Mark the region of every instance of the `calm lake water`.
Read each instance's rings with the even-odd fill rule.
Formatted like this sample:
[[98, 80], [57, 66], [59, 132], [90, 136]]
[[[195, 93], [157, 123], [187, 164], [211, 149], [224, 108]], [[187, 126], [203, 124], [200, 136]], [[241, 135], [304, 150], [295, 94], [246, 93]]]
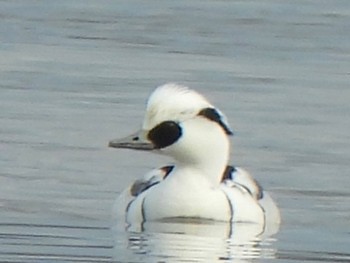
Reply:
[[[349, 0], [281, 1], [274, 0], [218, 1], [30, 1], [1, 0], [0, 8], [0, 262], [302, 262], [350, 262], [350, 171], [350, 4]], [[128, 232], [114, 229], [111, 211], [116, 197], [130, 182], [150, 169], [172, 161], [160, 156], [125, 150], [114, 150], [107, 147], [108, 140], [128, 134], [140, 127], [147, 97], [155, 87], [169, 81], [175, 81], [189, 86], [204, 94], [226, 114], [235, 131], [231, 157], [232, 163], [246, 168], [269, 190], [279, 204], [283, 220], [278, 234], [255, 237], [254, 229], [236, 226], [230, 239], [226, 233], [226, 225], [166, 224], [162, 231]]]

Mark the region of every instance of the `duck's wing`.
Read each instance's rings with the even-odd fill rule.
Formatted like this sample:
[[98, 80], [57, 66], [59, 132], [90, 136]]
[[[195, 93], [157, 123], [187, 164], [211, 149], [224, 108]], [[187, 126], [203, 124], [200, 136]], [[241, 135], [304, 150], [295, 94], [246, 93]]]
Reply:
[[151, 170], [151, 171], [146, 174], [140, 179], [136, 180], [130, 187], [130, 192], [131, 196], [136, 197], [143, 192], [164, 180], [167, 176], [173, 170], [174, 166], [165, 166], [158, 169]]
[[158, 184], [163, 180], [170, 174], [174, 167], [173, 165], [168, 165], [170, 166], [166, 166], [156, 169], [152, 170], [144, 175], [143, 177], [133, 182], [130, 186], [120, 193], [114, 205], [113, 212], [113, 216], [119, 218], [125, 218], [125, 213], [129, 205], [138, 196], [142, 193], [154, 186]]
[[233, 166], [227, 166], [222, 178], [222, 183], [229, 185], [231, 184], [237, 186], [241, 187], [247, 191], [254, 199], [259, 200], [263, 198], [264, 192], [262, 186], [245, 170], [241, 168]]
[[[247, 196], [249, 196], [255, 201], [254, 203], [258, 204], [262, 210], [264, 215], [264, 220], [266, 225], [275, 224], [280, 224], [280, 215], [279, 210], [269, 193], [265, 191], [258, 181], [251, 176], [247, 171], [242, 168], [231, 166], [227, 166], [222, 178], [222, 184], [226, 189], [228, 188], [235, 192], [239, 191], [243, 194], [237, 195], [240, 197], [246, 197], [243, 199], [249, 202]], [[235, 202], [235, 200], [231, 200], [231, 202]], [[241, 204], [245, 204], [242, 201]]]

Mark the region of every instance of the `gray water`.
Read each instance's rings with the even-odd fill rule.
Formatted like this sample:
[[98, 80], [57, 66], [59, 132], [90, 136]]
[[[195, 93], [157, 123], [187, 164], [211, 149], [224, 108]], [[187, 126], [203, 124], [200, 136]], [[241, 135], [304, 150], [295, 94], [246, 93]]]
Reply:
[[[350, 262], [350, 177], [349, 173], [350, 151], [350, 2], [346, 0], [284, 1], [266, 0], [224, 1], [29, 1], [1, 0], [0, 8], [0, 262], [318, 262]], [[268, 189], [279, 204], [283, 219], [279, 232], [275, 235], [242, 240], [240, 233], [250, 233], [237, 227], [231, 239], [224, 235], [220, 225], [165, 226], [164, 231], [136, 233], [114, 230], [111, 212], [115, 198], [130, 182], [150, 169], [172, 161], [161, 156], [125, 150], [114, 150], [107, 147], [108, 140], [128, 134], [140, 126], [147, 97], [155, 87], [169, 81], [175, 81], [192, 87], [205, 95], [226, 114], [235, 131], [231, 158], [233, 163], [246, 168]]]

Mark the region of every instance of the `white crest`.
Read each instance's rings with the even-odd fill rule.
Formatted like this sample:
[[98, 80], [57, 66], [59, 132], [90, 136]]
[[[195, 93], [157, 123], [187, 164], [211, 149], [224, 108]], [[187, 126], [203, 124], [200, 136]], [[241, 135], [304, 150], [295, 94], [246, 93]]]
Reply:
[[196, 92], [184, 86], [173, 83], [168, 83], [158, 87], [151, 95], [148, 101], [147, 105], [146, 114], [143, 125], [143, 129], [148, 130], [152, 128], [156, 125], [166, 120], [183, 121], [189, 118], [191, 118], [198, 114], [201, 109], [208, 107], [213, 107], [203, 96]]

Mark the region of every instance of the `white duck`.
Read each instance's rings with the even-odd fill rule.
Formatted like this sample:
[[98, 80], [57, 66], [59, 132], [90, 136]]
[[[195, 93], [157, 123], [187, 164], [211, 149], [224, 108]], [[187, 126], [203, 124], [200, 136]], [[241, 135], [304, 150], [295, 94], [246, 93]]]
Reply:
[[137, 180], [120, 195], [116, 204], [116, 215], [130, 225], [153, 221], [176, 220], [202, 221], [210, 220], [232, 222], [251, 222], [264, 225], [268, 222], [276, 224], [280, 222], [279, 210], [270, 196], [245, 170], [228, 165], [230, 149], [229, 137], [233, 134], [223, 114], [198, 93], [186, 87], [175, 84], [169, 83], [157, 88], [151, 95], [148, 101], [145, 117], [141, 130], [125, 138], [109, 141], [109, 147], [153, 151], [171, 156], [175, 161], [175, 165], [167, 166], [149, 172], [142, 178]]

